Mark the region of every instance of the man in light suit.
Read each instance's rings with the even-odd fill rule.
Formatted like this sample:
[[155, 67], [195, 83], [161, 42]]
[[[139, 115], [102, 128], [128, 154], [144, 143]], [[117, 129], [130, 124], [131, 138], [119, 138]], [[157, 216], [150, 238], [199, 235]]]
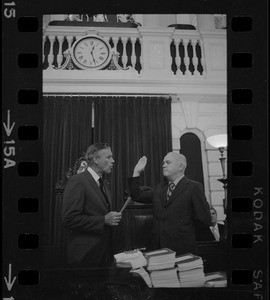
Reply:
[[67, 258], [70, 265], [76, 267], [96, 267], [110, 264], [113, 259], [112, 248], [112, 227], [118, 225], [121, 219], [121, 213], [112, 210], [112, 203], [109, 188], [105, 181], [102, 181], [102, 174], [111, 172], [114, 162], [110, 146], [105, 143], [97, 143], [90, 146], [87, 150], [85, 158], [88, 164], [87, 170], [77, 175], [72, 176], [65, 189], [63, 201], [63, 220], [64, 226], [68, 229], [67, 248]]
[[174, 152], [170, 152], [164, 157], [163, 164], [163, 174], [168, 182], [160, 183], [153, 189], [141, 189], [139, 185], [139, 176], [146, 166], [147, 160], [145, 156], [140, 159], [134, 169], [133, 178], [129, 178], [129, 186], [132, 200], [143, 203], [152, 203], [153, 215], [153, 248], [157, 249], [165, 247], [172, 249], [179, 255], [189, 253], [197, 254], [196, 235], [194, 221], [198, 219], [209, 226], [211, 225], [211, 217], [208, 203], [203, 190], [203, 186], [199, 183], [188, 179], [184, 174], [187, 164], [185, 156], [179, 153]]

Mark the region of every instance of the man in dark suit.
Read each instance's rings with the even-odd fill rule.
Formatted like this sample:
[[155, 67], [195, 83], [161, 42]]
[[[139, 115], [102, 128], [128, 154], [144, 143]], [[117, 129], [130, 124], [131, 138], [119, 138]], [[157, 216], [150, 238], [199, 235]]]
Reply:
[[86, 160], [85, 157], [81, 157], [77, 159], [74, 164], [72, 171], [73, 175], [78, 174], [87, 170], [88, 165]]
[[211, 218], [208, 203], [201, 184], [187, 178], [184, 174], [187, 164], [185, 156], [179, 153], [173, 152], [169, 152], [165, 157], [163, 161], [163, 174], [166, 178], [168, 182], [160, 183], [153, 189], [141, 189], [139, 185], [139, 176], [146, 166], [147, 160], [145, 156], [140, 159], [134, 169], [133, 178], [129, 178], [129, 185], [132, 200], [143, 203], [152, 203], [153, 213], [153, 248], [156, 249], [166, 247], [176, 251], [177, 255], [189, 253], [197, 254], [196, 236], [194, 222], [197, 218], [207, 225], [211, 225]]
[[111, 172], [114, 162], [110, 146], [104, 143], [98, 143], [90, 146], [87, 150], [85, 157], [88, 164], [87, 170], [77, 175], [72, 176], [65, 189], [63, 201], [63, 220], [64, 226], [68, 229], [67, 248], [67, 254], [68, 262], [71, 266], [78, 267], [96, 267], [110, 264], [113, 258], [111, 241], [112, 235], [112, 227], [118, 225], [121, 219], [121, 213], [112, 210], [112, 203], [109, 188], [105, 181], [102, 180], [102, 174]]
[[225, 225], [223, 224], [217, 223], [217, 213], [216, 209], [212, 206], [210, 207], [211, 219], [211, 226], [206, 226], [203, 224], [198, 223], [196, 226], [197, 236], [197, 241], [222, 241], [224, 238]]

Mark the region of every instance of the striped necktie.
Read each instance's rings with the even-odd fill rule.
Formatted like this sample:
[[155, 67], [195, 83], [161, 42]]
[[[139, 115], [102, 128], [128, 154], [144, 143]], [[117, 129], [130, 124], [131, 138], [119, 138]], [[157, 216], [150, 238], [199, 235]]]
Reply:
[[172, 193], [175, 188], [175, 184], [172, 182], [170, 182], [168, 187], [167, 194], [167, 202], [170, 198]]
[[108, 208], [110, 209], [110, 205], [108, 199], [108, 197], [105, 190], [103, 180], [102, 178], [99, 178], [99, 186], [102, 193], [107, 203]]

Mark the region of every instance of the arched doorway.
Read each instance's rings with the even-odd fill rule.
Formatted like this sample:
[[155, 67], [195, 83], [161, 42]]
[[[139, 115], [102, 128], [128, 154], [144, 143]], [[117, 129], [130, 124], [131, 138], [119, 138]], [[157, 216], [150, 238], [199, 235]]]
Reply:
[[191, 132], [188, 132], [183, 134], [180, 138], [180, 146], [181, 144], [180, 153], [181, 153], [186, 156], [187, 162], [187, 168], [185, 174], [187, 177], [193, 180], [200, 182], [205, 187], [204, 178], [203, 165], [202, 161], [201, 146], [201, 142], [197, 135]]

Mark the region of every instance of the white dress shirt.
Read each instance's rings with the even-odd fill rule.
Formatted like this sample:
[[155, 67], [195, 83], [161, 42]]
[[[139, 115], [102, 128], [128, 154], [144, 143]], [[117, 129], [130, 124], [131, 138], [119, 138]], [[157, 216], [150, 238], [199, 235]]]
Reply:
[[214, 236], [216, 241], [219, 241], [220, 237], [218, 226], [218, 224], [214, 225], [216, 226], [210, 226], [210, 230], [211, 230]]
[[101, 177], [90, 167], [87, 168], [87, 169], [90, 173], [96, 182], [99, 187], [100, 185], [99, 180]]

